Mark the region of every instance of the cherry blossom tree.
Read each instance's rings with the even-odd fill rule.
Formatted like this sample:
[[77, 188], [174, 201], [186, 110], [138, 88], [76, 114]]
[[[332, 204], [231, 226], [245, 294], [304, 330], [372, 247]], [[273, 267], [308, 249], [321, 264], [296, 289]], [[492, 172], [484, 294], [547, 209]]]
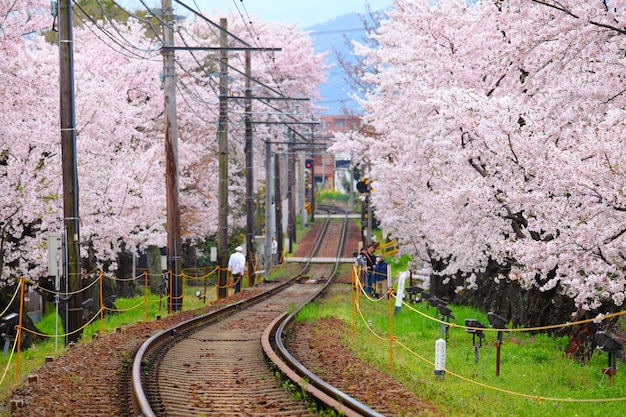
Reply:
[[[159, 32], [145, 20], [90, 19], [86, 14], [77, 14], [79, 23], [74, 30], [74, 70], [75, 74], [77, 141], [82, 256], [114, 266], [119, 251], [134, 251], [149, 245], [162, 245], [165, 241], [165, 187], [163, 175], [163, 99]], [[0, 76], [4, 86], [0, 108], [0, 180], [4, 191], [0, 198], [0, 263], [3, 279], [24, 275], [35, 279], [46, 274], [46, 234], [59, 230], [62, 199], [58, 118], [58, 51], [53, 42], [46, 42], [42, 31], [52, 25], [48, 6], [22, 1], [0, 3], [2, 37], [0, 45], [8, 59], [0, 63]], [[177, 78], [182, 236], [192, 242], [215, 232], [217, 225], [217, 127], [218, 111], [216, 61], [207, 51], [201, 54], [177, 53]], [[257, 55], [253, 57], [252, 73], [262, 82], [257, 95], [278, 94], [315, 97], [315, 84], [321, 82], [324, 72], [322, 56], [313, 53], [310, 37], [295, 26], [259, 22], [253, 33], [245, 33], [246, 23], [232, 15], [231, 30], [253, 43], [266, 42], [283, 48], [283, 56]], [[234, 191], [230, 204], [236, 208], [244, 185], [243, 127], [240, 103], [234, 100], [229, 103], [231, 137], [229, 158], [233, 175], [228, 181]], [[198, 19], [184, 24], [176, 30], [176, 45], [219, 46], [219, 37]], [[259, 185], [263, 178], [263, 139], [279, 133], [259, 124], [256, 129], [255, 179]], [[244, 84], [242, 60], [232, 55], [232, 89], [241, 91]], [[288, 109], [255, 102], [254, 112], [284, 112]], [[230, 212], [234, 224], [241, 224], [243, 210]], [[278, 120], [279, 116], [269, 114], [270, 120]]]
[[375, 86], [363, 102], [366, 122], [377, 134], [343, 138], [335, 149], [353, 152], [367, 167], [376, 187], [371, 199], [381, 224], [403, 243], [403, 252], [412, 254], [441, 277], [434, 282], [452, 282], [458, 294], [491, 285], [480, 278], [487, 275], [491, 282], [505, 282], [522, 290], [561, 295], [572, 301], [566, 315], [579, 308], [600, 313], [622, 308], [625, 293], [624, 254], [625, 233], [624, 168], [624, 113], [626, 85], [624, 66], [626, 5], [621, 1], [480, 1], [473, 4], [451, 0], [438, 1], [397, 0], [372, 38], [376, 46], [355, 44], [355, 50], [372, 69], [362, 79]]
[[58, 184], [53, 180], [57, 173], [54, 163], [59, 160], [57, 151], [51, 144], [59, 141], [58, 131], [50, 118], [50, 113], [58, 113], [58, 100], [51, 99], [46, 94], [48, 82], [55, 82], [55, 72], [48, 71], [55, 56], [45, 54], [52, 50], [45, 44], [34, 39], [38, 31], [50, 27], [52, 23], [48, 9], [38, 2], [25, 1], [21, 4], [11, 1], [0, 1], [0, 50], [3, 58], [0, 63], [0, 82], [3, 87], [0, 92], [0, 190], [0, 280], [5, 281], [14, 272], [25, 275], [30, 268], [41, 271], [42, 266], [38, 261], [42, 242], [36, 236], [49, 220], [48, 214], [55, 210], [55, 201], [59, 192]]

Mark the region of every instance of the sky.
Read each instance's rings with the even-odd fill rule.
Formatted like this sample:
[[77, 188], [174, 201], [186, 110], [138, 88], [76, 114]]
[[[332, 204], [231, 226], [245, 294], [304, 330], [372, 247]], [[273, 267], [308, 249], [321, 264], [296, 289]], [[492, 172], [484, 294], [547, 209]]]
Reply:
[[[207, 15], [213, 10], [226, 10], [230, 9], [237, 13], [253, 15], [267, 21], [281, 20], [285, 23], [299, 22], [303, 29], [332, 19], [341, 15], [354, 12], [359, 13], [366, 13], [366, 3], [371, 5], [372, 10], [379, 10], [390, 6], [392, 0], [194, 0], [180, 0], [191, 8], [198, 8]], [[183, 8], [174, 1], [173, 5], [177, 13], [187, 16], [187, 12], [182, 13]]]

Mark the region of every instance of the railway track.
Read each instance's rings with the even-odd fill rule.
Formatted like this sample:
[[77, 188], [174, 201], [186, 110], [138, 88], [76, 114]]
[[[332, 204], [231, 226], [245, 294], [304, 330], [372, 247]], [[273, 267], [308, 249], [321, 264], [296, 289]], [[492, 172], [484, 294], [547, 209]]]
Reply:
[[304, 388], [323, 406], [333, 408], [347, 415], [379, 415], [315, 376], [295, 360], [282, 343], [281, 336], [290, 325], [296, 312], [319, 295], [334, 278], [339, 263], [316, 265], [316, 269], [327, 268], [319, 276], [328, 277], [313, 284], [306, 277], [312, 258], [323, 248], [336, 247], [336, 258], [340, 258], [348, 218], [345, 213], [340, 239], [324, 240], [329, 229], [331, 213], [338, 213], [336, 208], [321, 205], [318, 210], [328, 213], [315, 246], [299, 273], [282, 281], [262, 283], [268, 288], [256, 296], [203, 316], [195, 318], [153, 335], [139, 349], [133, 361], [131, 396], [135, 415], [148, 416], [295, 416], [318, 415], [306, 402], [294, 398], [286, 388], [281, 387], [267, 361], [273, 362], [282, 373]]

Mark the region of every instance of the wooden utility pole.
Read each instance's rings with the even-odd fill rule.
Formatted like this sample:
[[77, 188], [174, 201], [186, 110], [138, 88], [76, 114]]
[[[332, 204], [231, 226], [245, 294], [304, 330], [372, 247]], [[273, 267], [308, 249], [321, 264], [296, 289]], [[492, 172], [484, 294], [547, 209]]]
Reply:
[[80, 257], [79, 209], [79, 201], [77, 167], [74, 89], [72, 14], [71, 4], [69, 0], [59, 0], [59, 49], [60, 71], [59, 77], [60, 87], [60, 119], [63, 187], [63, 202], [65, 238], [67, 263], [65, 273], [65, 292], [72, 293], [67, 302], [65, 320], [66, 344], [77, 341], [81, 337], [82, 317], [82, 287]]
[[228, 78], [227, 23], [226, 18], [220, 18], [220, 45], [222, 49], [221, 53], [220, 68], [219, 113], [218, 139], [219, 167], [218, 208], [218, 264], [219, 268], [218, 275], [218, 298], [226, 298], [228, 295], [227, 287], [228, 281], [228, 226], [227, 222], [228, 210], [228, 151], [227, 147], [228, 131]]
[[255, 285], [255, 275], [256, 267], [254, 219], [254, 202], [253, 189], [254, 185], [253, 178], [253, 142], [252, 121], [251, 78], [251, 50], [245, 50], [245, 72], [246, 76], [245, 87], [245, 143], [246, 165], [246, 185], [247, 207], [247, 229], [246, 238], [247, 258], [249, 286]]
[[176, 104], [176, 89], [175, 66], [173, 29], [175, 22], [171, 0], [162, 0], [163, 27], [163, 62], [164, 66], [163, 73], [165, 109], [165, 174], [166, 178], [167, 242], [167, 269], [171, 272], [170, 283], [170, 293], [171, 299], [169, 304], [174, 311], [180, 310], [182, 306], [182, 280], [180, 272], [182, 261], [182, 246], [180, 236], [180, 221], [178, 167], [178, 154]]

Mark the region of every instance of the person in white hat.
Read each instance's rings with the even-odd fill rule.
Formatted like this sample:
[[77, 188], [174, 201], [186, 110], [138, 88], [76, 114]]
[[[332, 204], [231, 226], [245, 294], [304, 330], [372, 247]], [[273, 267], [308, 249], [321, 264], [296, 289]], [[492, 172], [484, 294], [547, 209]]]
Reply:
[[241, 288], [241, 283], [245, 269], [246, 259], [241, 246], [237, 246], [234, 253], [230, 256], [228, 264], [228, 268], [231, 272], [233, 280], [235, 284], [234, 292], [236, 293], [240, 292]]

